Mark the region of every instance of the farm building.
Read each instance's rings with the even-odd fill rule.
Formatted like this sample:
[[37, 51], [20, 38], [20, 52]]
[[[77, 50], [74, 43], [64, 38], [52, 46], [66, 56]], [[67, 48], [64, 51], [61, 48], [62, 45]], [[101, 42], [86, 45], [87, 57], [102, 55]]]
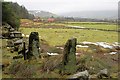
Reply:
[[40, 19], [39, 17], [32, 20], [35, 22], [41, 22], [42, 21], [41, 18]]
[[50, 22], [54, 22], [56, 20], [53, 18], [48, 18], [47, 21]]

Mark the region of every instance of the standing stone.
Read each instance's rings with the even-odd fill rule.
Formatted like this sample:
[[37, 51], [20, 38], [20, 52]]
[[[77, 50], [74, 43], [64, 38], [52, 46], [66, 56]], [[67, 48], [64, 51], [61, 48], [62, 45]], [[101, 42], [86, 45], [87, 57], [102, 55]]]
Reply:
[[69, 39], [65, 45], [63, 53], [63, 57], [62, 66], [62, 72], [61, 70], [62, 74], [71, 74], [76, 72], [76, 54], [75, 56], [76, 50], [76, 45], [77, 39], [75, 38], [71, 38], [73, 39]]
[[37, 60], [39, 57], [39, 37], [38, 32], [31, 32], [30, 37], [29, 35], [29, 40], [28, 53], [27, 57], [28, 59], [32, 57], [33, 55]]

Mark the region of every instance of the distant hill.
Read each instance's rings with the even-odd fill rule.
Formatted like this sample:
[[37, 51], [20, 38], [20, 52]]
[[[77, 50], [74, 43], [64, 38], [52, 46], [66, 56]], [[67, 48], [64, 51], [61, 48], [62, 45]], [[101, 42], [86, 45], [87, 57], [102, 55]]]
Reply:
[[97, 11], [85, 11], [71, 12], [62, 13], [56, 14], [50, 12], [37, 10], [30, 10], [29, 13], [34, 15], [36, 17], [71, 17], [84, 18], [98, 19], [117, 19], [118, 17], [118, 10], [111, 10]]
[[87, 11], [73, 12], [63, 13], [59, 14], [60, 16], [69, 17], [73, 17], [86, 18], [99, 19], [117, 19], [118, 17], [118, 11], [116, 10], [108, 10], [104, 11]]
[[37, 10], [30, 10], [29, 13], [34, 15], [36, 17], [57, 17], [59, 16], [50, 12]]

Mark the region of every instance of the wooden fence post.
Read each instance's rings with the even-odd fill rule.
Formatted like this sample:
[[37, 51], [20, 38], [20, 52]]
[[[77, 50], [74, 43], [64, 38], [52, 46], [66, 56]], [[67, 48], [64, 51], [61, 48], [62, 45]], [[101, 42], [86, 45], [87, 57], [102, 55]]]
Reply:
[[25, 42], [23, 42], [23, 52], [24, 60], [28, 59], [27, 58], [26, 50], [25, 46]]

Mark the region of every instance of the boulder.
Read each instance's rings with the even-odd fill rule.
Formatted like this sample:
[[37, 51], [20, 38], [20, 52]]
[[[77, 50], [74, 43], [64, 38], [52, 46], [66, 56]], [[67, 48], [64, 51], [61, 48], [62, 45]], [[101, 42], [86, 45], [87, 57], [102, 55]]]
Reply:
[[103, 77], [110, 78], [111, 78], [110, 74], [108, 70], [109, 69], [102, 69], [104, 70], [99, 70], [101, 71], [97, 74], [97, 78], [102, 79]]
[[69, 77], [68, 79], [75, 79], [84, 80], [88, 80], [89, 78], [89, 74], [87, 70], [81, 72], [79, 72]]

